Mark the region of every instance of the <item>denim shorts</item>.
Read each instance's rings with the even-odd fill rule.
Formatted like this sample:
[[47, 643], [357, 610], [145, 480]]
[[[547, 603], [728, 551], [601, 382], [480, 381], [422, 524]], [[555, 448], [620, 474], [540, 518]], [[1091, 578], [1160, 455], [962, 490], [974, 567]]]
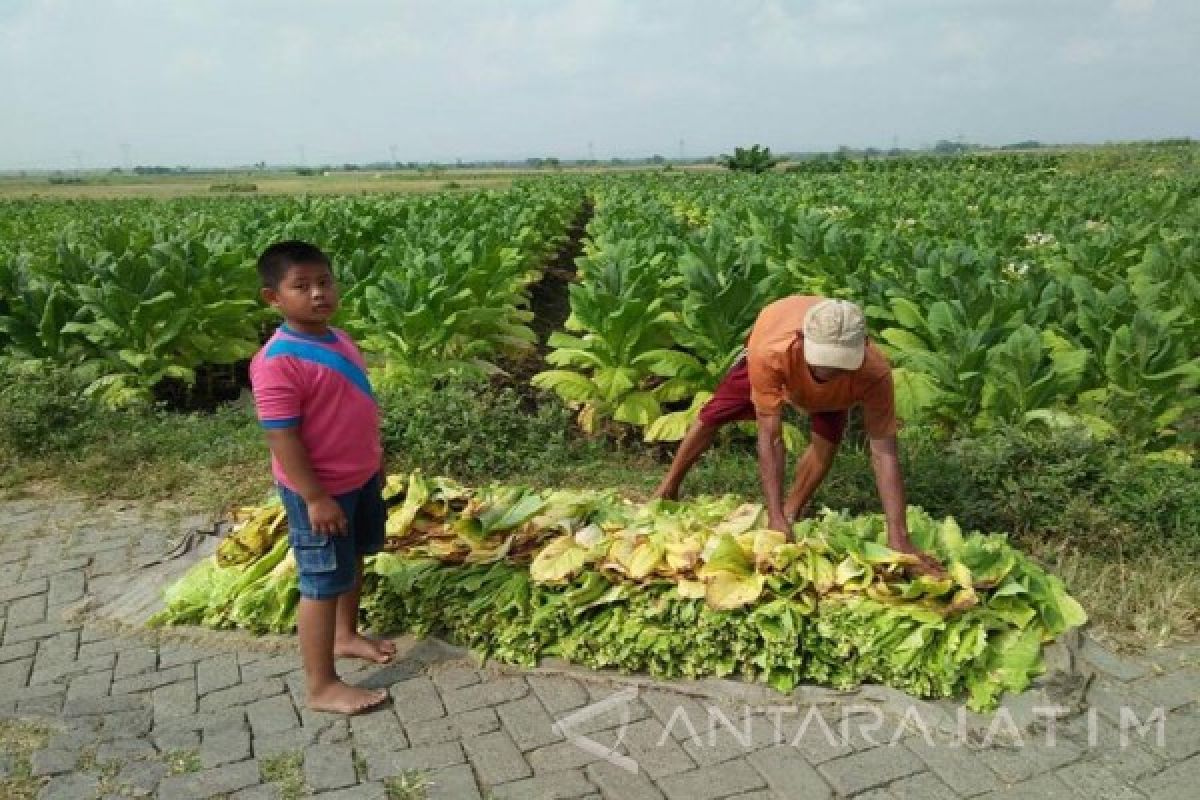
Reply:
[[343, 535], [327, 535], [314, 532], [310, 523], [306, 503], [300, 495], [282, 485], [278, 487], [287, 516], [289, 528], [289, 542], [297, 564], [300, 595], [305, 598], [319, 600], [337, 597], [351, 590], [355, 584], [359, 559], [363, 556], [381, 551], [385, 543], [386, 510], [382, 495], [382, 478], [378, 473], [359, 489], [335, 496], [348, 521], [348, 532]]

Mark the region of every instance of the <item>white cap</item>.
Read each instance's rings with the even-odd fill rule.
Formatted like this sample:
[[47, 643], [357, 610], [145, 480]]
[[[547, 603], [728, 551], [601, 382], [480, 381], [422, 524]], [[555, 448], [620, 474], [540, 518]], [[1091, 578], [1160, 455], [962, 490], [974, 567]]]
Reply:
[[851, 302], [837, 299], [826, 299], [819, 302], [807, 312], [803, 321], [804, 351], [805, 360], [811, 366], [836, 368], [853, 371], [858, 369], [864, 361], [866, 336], [864, 315], [860, 307]]

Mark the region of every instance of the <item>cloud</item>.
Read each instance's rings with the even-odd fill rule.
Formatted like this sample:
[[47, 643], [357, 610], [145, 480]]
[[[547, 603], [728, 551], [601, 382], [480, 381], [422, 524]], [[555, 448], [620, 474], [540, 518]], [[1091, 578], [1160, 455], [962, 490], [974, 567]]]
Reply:
[[214, 75], [219, 71], [221, 61], [217, 54], [211, 50], [196, 48], [187, 48], [174, 55], [168, 69], [173, 77], [184, 80], [193, 80]]
[[943, 26], [943, 33], [937, 47], [941, 53], [952, 60], [978, 60], [984, 57], [988, 49], [986, 40], [977, 32], [969, 29], [959, 23], [949, 23]]
[[1153, 11], [1155, 4], [1155, 0], [1114, 0], [1113, 7], [1118, 13], [1128, 15], [1139, 15], [1148, 14]]
[[1110, 52], [1110, 47], [1105, 43], [1089, 38], [1077, 38], [1069, 41], [1064, 45], [1061, 52], [1063, 61], [1069, 64], [1079, 66], [1088, 66], [1096, 64], [1106, 59]]
[[675, 151], [680, 137], [694, 156], [760, 140], [776, 149], [828, 148], [843, 144], [921, 143], [958, 135], [994, 143], [1026, 138], [1085, 140], [1200, 134], [1200, 105], [1188, 103], [1200, 65], [1200, 3], [1195, 0], [1004, 0], [743, 0], [406, 0], [0, 0], [0, 107], [14, 124], [0, 126], [0, 166], [72, 165], [71, 151], [95, 153], [99, 167], [128, 140], [139, 163], [241, 163], [294, 160], [302, 143], [312, 164], [383, 158], [394, 143], [402, 160], [585, 154], [590, 140], [598, 158]]
[[753, 51], [772, 66], [793, 71], [859, 69], [881, 64], [887, 59], [890, 49], [881, 33], [864, 25], [868, 18], [861, 4], [824, 1], [809, 7], [768, 0], [759, 4], [750, 17], [747, 28], [752, 39], [750, 44]]

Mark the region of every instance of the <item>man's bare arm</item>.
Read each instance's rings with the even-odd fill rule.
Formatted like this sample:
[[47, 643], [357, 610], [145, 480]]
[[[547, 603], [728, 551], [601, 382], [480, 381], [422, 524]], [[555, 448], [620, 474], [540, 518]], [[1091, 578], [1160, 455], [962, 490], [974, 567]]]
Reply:
[[828, 473], [833, 463], [838, 446], [818, 434], [812, 433], [808, 447], [798, 462], [793, 487], [784, 504], [785, 515], [790, 520], [795, 520], [807, 507], [813, 495]]
[[[895, 549], [907, 549], [911, 547], [908, 538], [905, 495], [901, 470], [899, 462], [896, 436], [883, 438], [870, 440], [871, 460], [877, 487], [886, 521], [889, 544]], [[904, 548], [896, 548], [896, 544], [904, 544]]]
[[872, 439], [870, 445], [873, 468], [886, 522], [889, 547], [894, 550], [917, 555], [921, 563], [916, 567], [918, 571], [940, 577], [945, 575], [945, 571], [935, 558], [919, 551], [910, 540], [907, 527], [905, 493], [898, 455], [896, 436], [877, 439]]
[[758, 435], [757, 449], [760, 474], [768, 513], [768, 523], [771, 528], [790, 534], [791, 527], [783, 508], [784, 447], [782, 435], [782, 414], [769, 416], [758, 415], [757, 419]]

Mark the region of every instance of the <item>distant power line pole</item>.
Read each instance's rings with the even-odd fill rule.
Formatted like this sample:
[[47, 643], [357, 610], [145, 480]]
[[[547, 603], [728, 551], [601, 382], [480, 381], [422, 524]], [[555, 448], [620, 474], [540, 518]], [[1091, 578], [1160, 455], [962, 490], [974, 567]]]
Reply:
[[300, 144], [298, 148], [299, 153], [300, 167], [307, 167], [306, 153], [306, 149], [304, 144]]
[[389, 146], [390, 157], [391, 156], [392, 167], [395, 168], [398, 166], [398, 161], [397, 156], [398, 150], [397, 145], [393, 144]]
[[588, 161], [595, 161], [594, 148], [594, 143], [590, 139], [587, 143]]
[[680, 138], [678, 142], [678, 156], [680, 161], [685, 160], [686, 148], [686, 144], [684, 139]]
[[122, 154], [122, 164], [123, 170], [127, 172], [131, 170], [132, 166], [131, 161], [131, 147], [129, 143], [121, 143], [120, 147]]
[[82, 152], [77, 149], [72, 151], [72, 153], [76, 166], [76, 175], [82, 171]]

